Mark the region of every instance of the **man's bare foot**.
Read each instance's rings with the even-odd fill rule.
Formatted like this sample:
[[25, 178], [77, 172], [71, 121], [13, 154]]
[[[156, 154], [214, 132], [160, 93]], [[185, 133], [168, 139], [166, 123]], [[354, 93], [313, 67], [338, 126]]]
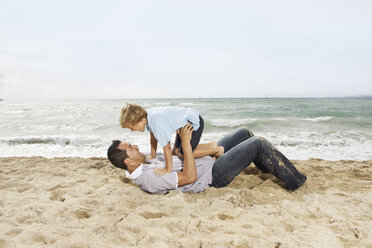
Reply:
[[220, 156], [224, 154], [224, 147], [222, 146], [218, 146], [217, 148], [218, 150], [215, 154], [213, 158], [216, 159], [220, 157]]

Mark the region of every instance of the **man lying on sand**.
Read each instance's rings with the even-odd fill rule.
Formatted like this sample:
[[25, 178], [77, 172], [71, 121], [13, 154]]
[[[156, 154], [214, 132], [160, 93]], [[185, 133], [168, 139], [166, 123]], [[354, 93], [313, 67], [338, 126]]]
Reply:
[[136, 145], [115, 140], [108, 149], [108, 158], [112, 164], [127, 171], [127, 177], [129, 178], [143, 190], [150, 193], [164, 194], [172, 190], [179, 190], [185, 192], [201, 192], [210, 187], [215, 187], [217, 188], [226, 186], [241, 172], [253, 162], [257, 168], [264, 172], [270, 172], [283, 181], [287, 190], [292, 191], [303, 185], [307, 177], [298, 171], [288, 159], [265, 139], [255, 137], [251, 131], [245, 127], [240, 127], [223, 138], [218, 142], [218, 146], [223, 146], [225, 151], [223, 155], [216, 160], [208, 156], [196, 159], [194, 158], [190, 142], [193, 129], [191, 124], [189, 123], [180, 130], [179, 135], [182, 141], [182, 146], [184, 153], [184, 161], [174, 155], [172, 172], [165, 175], [158, 175], [154, 173], [154, 168], [164, 168], [165, 164], [164, 156], [158, 156], [151, 160], [147, 160], [145, 154], [141, 153]]

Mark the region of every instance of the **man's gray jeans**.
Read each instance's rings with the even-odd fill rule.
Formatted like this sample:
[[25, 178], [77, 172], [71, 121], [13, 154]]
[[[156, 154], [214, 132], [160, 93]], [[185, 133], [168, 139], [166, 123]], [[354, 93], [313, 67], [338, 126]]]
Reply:
[[237, 129], [233, 132], [226, 136], [218, 142], [218, 146], [223, 146], [225, 150], [224, 154], [216, 160], [212, 170], [212, 186], [217, 188], [226, 186], [239, 174], [253, 162], [257, 168], [264, 172], [269, 172], [273, 174], [284, 182], [287, 190], [292, 191], [303, 185], [306, 181], [307, 177], [298, 171], [290, 161], [270, 143], [265, 139], [255, 137], [249, 129], [245, 127], [242, 127]]

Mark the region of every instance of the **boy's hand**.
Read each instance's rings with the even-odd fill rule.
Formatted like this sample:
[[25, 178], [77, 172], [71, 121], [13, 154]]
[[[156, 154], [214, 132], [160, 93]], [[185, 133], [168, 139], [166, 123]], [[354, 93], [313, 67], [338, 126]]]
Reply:
[[155, 168], [154, 171], [155, 174], [160, 176], [165, 175], [170, 173], [172, 171], [169, 171], [165, 168]]
[[145, 157], [149, 160], [151, 160], [155, 158], [155, 155], [154, 157], [150, 155], [148, 155]]
[[193, 127], [191, 123], [189, 122], [183, 127], [182, 127], [180, 131], [177, 131], [177, 133], [178, 133], [180, 137], [182, 142], [189, 143], [190, 143], [192, 137]]

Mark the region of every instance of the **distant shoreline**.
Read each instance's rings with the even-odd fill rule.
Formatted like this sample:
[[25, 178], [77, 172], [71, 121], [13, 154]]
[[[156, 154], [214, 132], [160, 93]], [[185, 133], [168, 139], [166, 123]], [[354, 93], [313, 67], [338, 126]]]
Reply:
[[[128, 100], [138, 100], [157, 99], [161, 100], [170, 99], [372, 99], [372, 95], [361, 95], [359, 96], [351, 96], [329, 97], [162, 97], [156, 98], [150, 97], [140, 98], [61, 98], [47, 99], [49, 98], [41, 99], [24, 99], [10, 98], [7, 100], [13, 100], [36, 101], [52, 101], [75, 100]], [[0, 102], [5, 100], [0, 98]]]
[[[368, 99], [372, 98], [372, 95], [362, 95], [360, 96], [354, 96], [345, 97], [344, 98], [348, 98], [363, 99]], [[335, 98], [337, 98], [336, 96]], [[342, 98], [344, 97], [342, 97], [340, 97]]]

